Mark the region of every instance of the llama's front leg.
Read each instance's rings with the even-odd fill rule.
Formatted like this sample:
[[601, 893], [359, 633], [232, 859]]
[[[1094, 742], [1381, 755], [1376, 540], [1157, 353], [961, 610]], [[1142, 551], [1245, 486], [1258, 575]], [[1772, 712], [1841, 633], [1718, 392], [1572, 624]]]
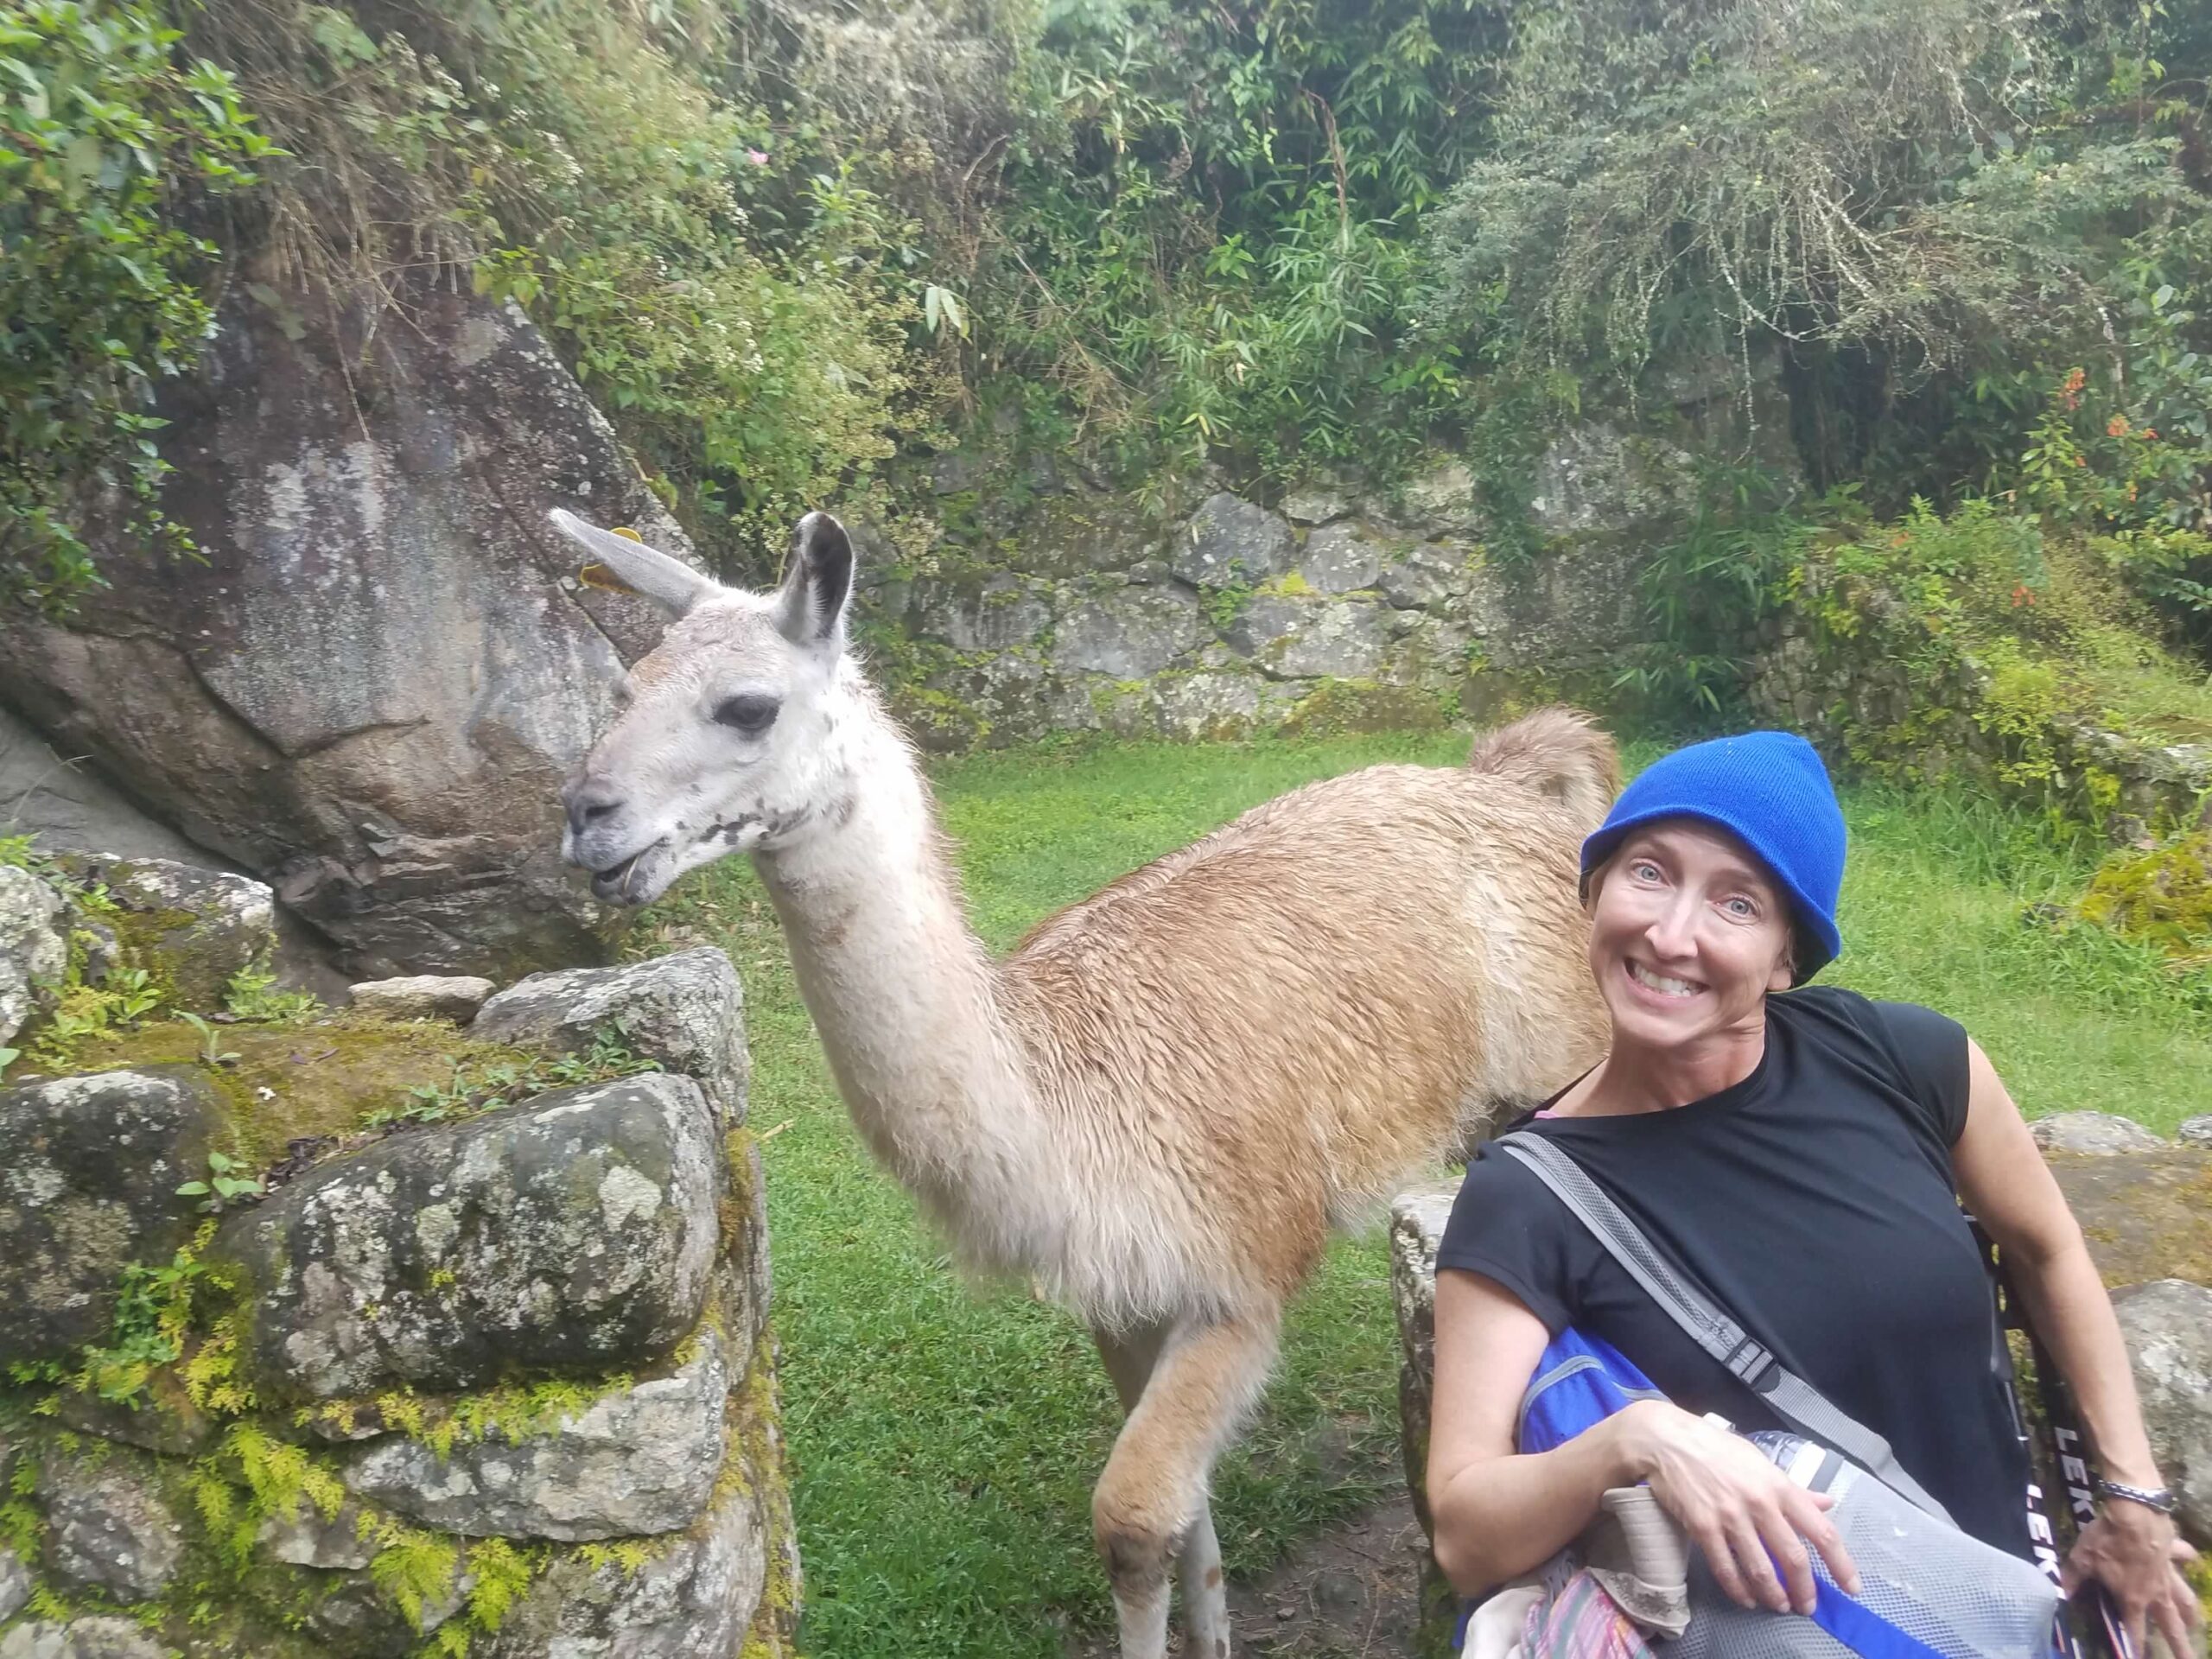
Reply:
[[1193, 1638], [1205, 1643], [1188, 1659], [1225, 1659], [1228, 1645], [1226, 1611], [1207, 1503], [1207, 1481], [1214, 1460], [1260, 1395], [1275, 1351], [1278, 1316], [1269, 1309], [1262, 1314], [1178, 1325], [1168, 1334], [1094, 1493], [1094, 1529], [1112, 1584], [1121, 1629], [1122, 1659], [1165, 1659], [1170, 1560], [1182, 1553]]
[[1185, 1631], [1185, 1659], [1228, 1659], [1230, 1650], [1230, 1628], [1219, 1547], [1209, 1506], [1202, 1508], [1186, 1533], [1180, 1553], [1179, 1573], [1183, 1589]]

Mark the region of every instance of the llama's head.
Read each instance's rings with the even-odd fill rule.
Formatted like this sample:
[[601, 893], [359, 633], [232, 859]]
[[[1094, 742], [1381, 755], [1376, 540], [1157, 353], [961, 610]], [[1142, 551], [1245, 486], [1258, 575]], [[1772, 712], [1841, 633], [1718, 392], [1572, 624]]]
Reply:
[[593, 892], [607, 902], [641, 906], [659, 896], [683, 872], [731, 853], [779, 846], [804, 830], [836, 785], [831, 741], [842, 703], [846, 607], [853, 573], [852, 544], [836, 519], [816, 512], [800, 521], [785, 582], [767, 595], [724, 587], [667, 555], [556, 510], [553, 521], [623, 582], [673, 614], [662, 642], [625, 676], [616, 720], [563, 788], [564, 857], [590, 871]]

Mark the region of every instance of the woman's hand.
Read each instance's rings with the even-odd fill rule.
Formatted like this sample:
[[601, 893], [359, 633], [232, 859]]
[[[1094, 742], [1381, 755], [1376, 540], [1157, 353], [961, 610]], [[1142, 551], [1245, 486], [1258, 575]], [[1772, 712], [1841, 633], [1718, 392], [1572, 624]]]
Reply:
[[2062, 1568], [2064, 1586], [2070, 1597], [2088, 1580], [2101, 1584], [2120, 1610], [2133, 1652], [2144, 1656], [2145, 1626], [2158, 1630], [2175, 1659], [2189, 1659], [2199, 1650], [2192, 1635], [2202, 1623], [2198, 1598], [2182, 1578], [2180, 1570], [2196, 1553], [2177, 1537], [2172, 1519], [2146, 1506], [2123, 1499], [2109, 1502], [2079, 1535]]
[[1834, 1500], [1797, 1486], [1751, 1443], [1670, 1403], [1643, 1400], [1616, 1415], [1632, 1465], [1647, 1480], [1656, 1498], [1699, 1546], [1720, 1590], [1742, 1606], [1810, 1614], [1815, 1605], [1816, 1583], [1807, 1545], [1818, 1551], [1838, 1585], [1850, 1594], [1859, 1589], [1857, 1571], [1826, 1512]]

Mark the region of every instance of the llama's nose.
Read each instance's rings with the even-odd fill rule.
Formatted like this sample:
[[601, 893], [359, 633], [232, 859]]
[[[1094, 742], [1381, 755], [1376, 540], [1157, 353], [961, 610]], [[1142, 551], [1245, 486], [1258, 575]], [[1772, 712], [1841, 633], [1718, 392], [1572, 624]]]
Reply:
[[571, 833], [580, 836], [591, 826], [619, 810], [623, 800], [611, 781], [604, 777], [588, 776], [572, 782], [563, 791], [563, 803]]

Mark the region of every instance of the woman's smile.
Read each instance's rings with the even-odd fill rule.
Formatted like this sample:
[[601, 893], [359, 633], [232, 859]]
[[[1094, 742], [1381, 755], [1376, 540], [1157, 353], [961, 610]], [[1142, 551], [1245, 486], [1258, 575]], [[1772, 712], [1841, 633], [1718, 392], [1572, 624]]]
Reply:
[[1637, 984], [1652, 994], [1671, 1000], [1681, 1000], [1694, 996], [1707, 988], [1701, 982], [1682, 977], [1666, 975], [1630, 958], [1626, 963], [1628, 975]]

